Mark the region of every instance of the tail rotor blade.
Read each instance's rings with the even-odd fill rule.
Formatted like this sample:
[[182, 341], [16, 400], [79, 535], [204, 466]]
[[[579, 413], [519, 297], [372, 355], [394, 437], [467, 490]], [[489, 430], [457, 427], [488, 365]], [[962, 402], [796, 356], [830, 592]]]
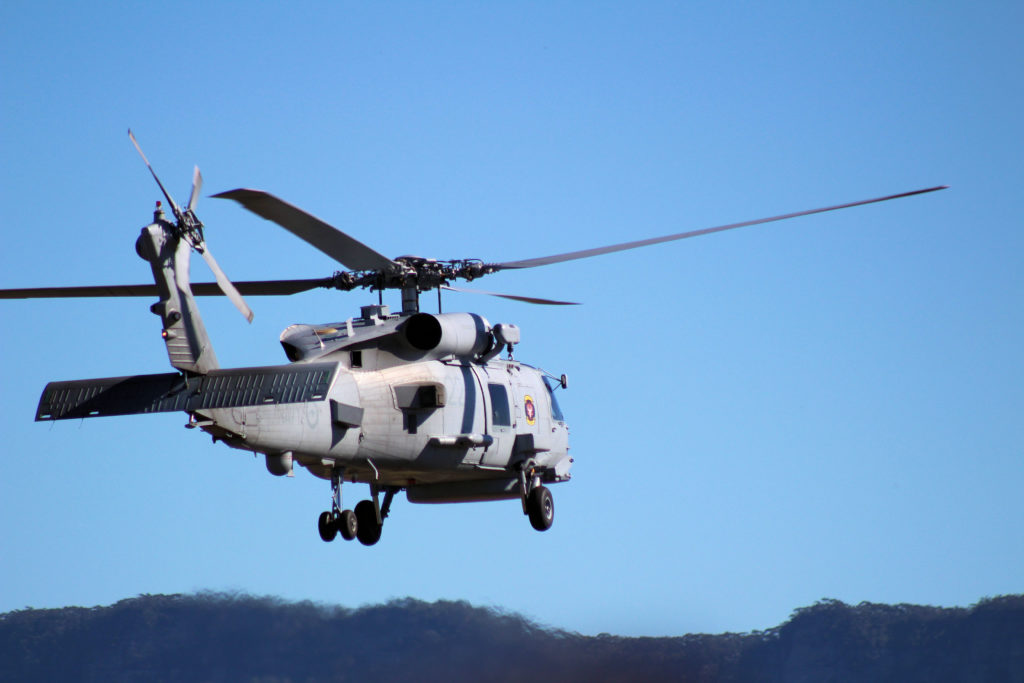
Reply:
[[187, 211], [192, 212], [196, 206], [202, 186], [203, 180], [198, 166], [195, 166], [194, 169], [191, 193], [187, 207]]
[[247, 320], [248, 322], [252, 322], [254, 315], [252, 311], [247, 305], [242, 296], [221, 269], [214, 258], [212, 254], [204, 242], [200, 252], [216, 278], [217, 283], [221, 290], [231, 301]]
[[176, 218], [180, 221], [182, 220], [182, 214], [178, 206], [175, 202], [158, 177], [134, 136], [129, 128], [128, 134], [133, 144], [145, 163], [168, 202]]

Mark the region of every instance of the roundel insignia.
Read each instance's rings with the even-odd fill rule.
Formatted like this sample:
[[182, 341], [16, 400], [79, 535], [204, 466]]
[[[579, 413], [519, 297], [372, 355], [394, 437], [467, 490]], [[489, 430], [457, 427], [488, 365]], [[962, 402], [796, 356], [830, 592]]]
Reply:
[[529, 395], [524, 396], [524, 410], [527, 421], [529, 425], [534, 425], [536, 421], [536, 409], [534, 399]]

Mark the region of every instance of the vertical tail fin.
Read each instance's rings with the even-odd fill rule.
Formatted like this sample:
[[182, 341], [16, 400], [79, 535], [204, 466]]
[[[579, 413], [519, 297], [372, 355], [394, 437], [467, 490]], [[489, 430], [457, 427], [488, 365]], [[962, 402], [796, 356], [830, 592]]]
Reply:
[[191, 250], [190, 244], [177, 236], [174, 226], [163, 218], [163, 212], [158, 208], [154, 216], [154, 223], [143, 228], [135, 248], [142, 258], [150, 263], [161, 300], [149, 309], [162, 318], [164, 338], [171, 366], [188, 373], [205, 374], [219, 367], [218, 362], [195, 301], [191, 292], [189, 271]]

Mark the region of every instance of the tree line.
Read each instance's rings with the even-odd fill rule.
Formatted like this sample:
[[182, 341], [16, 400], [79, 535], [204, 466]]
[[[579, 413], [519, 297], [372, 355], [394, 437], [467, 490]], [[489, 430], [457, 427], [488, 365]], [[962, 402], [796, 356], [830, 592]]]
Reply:
[[781, 626], [752, 633], [658, 637], [591, 636], [540, 626], [519, 615], [457, 601], [425, 602], [407, 598], [357, 609], [237, 594], [205, 593], [189, 595], [144, 595], [103, 607], [18, 610], [0, 615], [0, 680], [33, 681], [235, 681], [284, 682], [408, 680], [425, 681], [706, 681], [710, 682], [895, 681], [1024, 681], [1024, 594], [986, 599], [969, 608], [943, 608], [911, 605], [847, 604], [830, 599], [799, 609]]

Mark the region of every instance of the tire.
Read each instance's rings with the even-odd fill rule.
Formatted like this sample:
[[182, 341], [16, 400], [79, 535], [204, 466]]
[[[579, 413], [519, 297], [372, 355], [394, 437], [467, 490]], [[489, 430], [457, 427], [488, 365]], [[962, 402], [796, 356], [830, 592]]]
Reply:
[[337, 534], [338, 528], [330, 511], [325, 511], [320, 514], [318, 521], [318, 529], [321, 539], [325, 542], [332, 542]]
[[351, 510], [344, 510], [337, 521], [337, 527], [343, 539], [349, 541], [357, 537], [358, 530], [358, 521], [355, 513]]
[[381, 537], [382, 529], [382, 525], [378, 524], [376, 514], [376, 509], [372, 501], [368, 500], [364, 500], [359, 502], [355, 507], [354, 514], [357, 520], [357, 538], [363, 545], [371, 546], [377, 543]]
[[545, 531], [552, 527], [554, 516], [554, 507], [553, 498], [549, 490], [543, 486], [539, 486], [530, 493], [527, 501], [527, 505], [530, 521], [533, 528], [539, 531]]

